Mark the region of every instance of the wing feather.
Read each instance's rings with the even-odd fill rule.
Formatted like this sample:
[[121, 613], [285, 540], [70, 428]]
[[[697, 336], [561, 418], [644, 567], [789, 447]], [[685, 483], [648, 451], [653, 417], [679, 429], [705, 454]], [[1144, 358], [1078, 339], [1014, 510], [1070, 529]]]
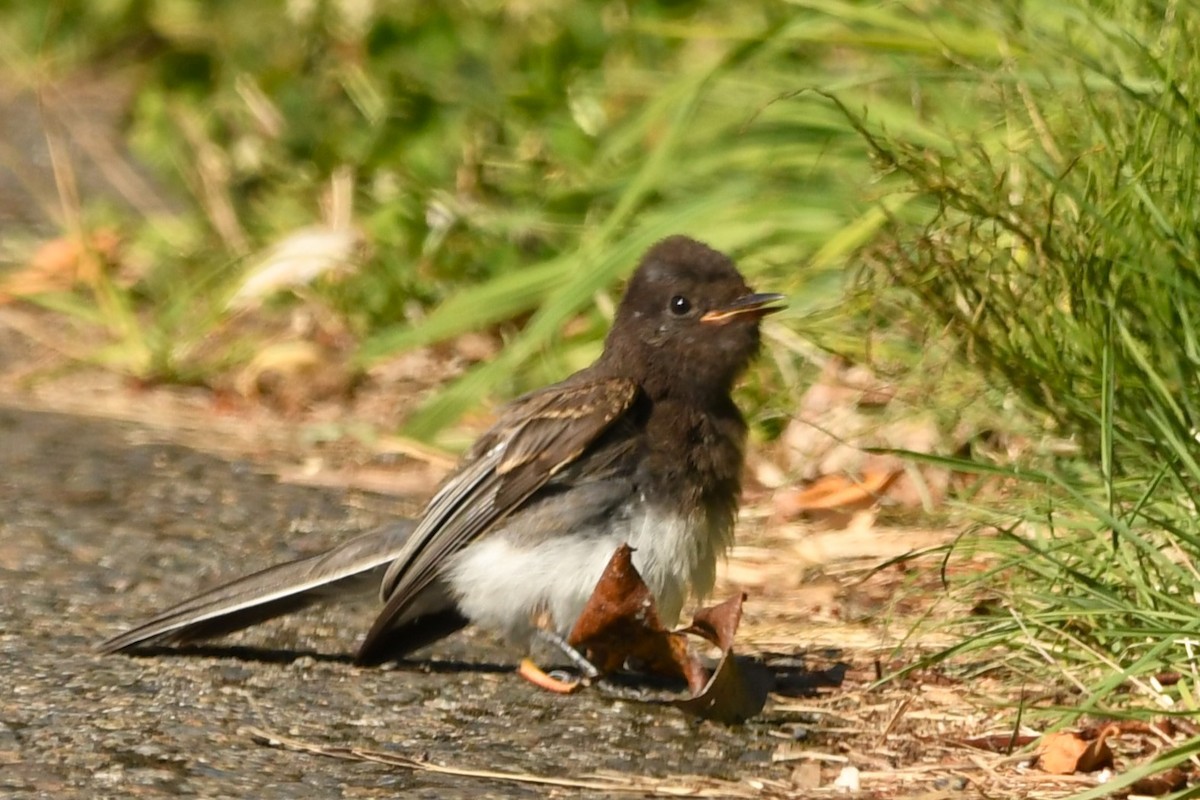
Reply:
[[401, 621], [412, 602], [438, 577], [450, 557], [493, 528], [566, 467], [573, 463], [634, 404], [640, 390], [635, 382], [621, 378], [609, 378], [558, 385], [518, 399], [468, 453], [460, 470], [448, 479], [431, 500], [411, 538], [386, 573], [381, 588], [386, 603], [366, 637], [357, 656], [367, 661], [385, 642], [389, 631]]

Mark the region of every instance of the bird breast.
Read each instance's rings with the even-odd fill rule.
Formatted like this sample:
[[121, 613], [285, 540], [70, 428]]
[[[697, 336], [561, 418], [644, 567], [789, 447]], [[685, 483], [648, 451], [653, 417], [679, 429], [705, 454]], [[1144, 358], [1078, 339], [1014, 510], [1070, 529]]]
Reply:
[[717, 558], [728, 544], [728, 525], [701, 512], [693, 519], [648, 508], [641, 502], [622, 525], [613, 525], [611, 520], [586, 529], [531, 542], [517, 531], [502, 529], [469, 546], [456, 557], [446, 573], [461, 610], [473, 623], [494, 631], [519, 644], [527, 645], [537, 625], [549, 622], [558, 634], [568, 636], [615, 551], [626, 542], [633, 548], [633, 564], [656, 599], [660, 619], [667, 626], [675, 625], [690, 594], [701, 598], [713, 588]]

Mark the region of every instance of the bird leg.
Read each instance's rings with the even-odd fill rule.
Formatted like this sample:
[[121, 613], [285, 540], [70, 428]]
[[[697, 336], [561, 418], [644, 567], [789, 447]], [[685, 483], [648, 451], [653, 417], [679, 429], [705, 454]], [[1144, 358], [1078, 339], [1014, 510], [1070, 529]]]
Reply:
[[576, 669], [581, 673], [581, 677], [567, 682], [545, 672], [530, 658], [523, 659], [518, 668], [518, 674], [538, 687], [554, 692], [564, 694], [572, 693], [587, 685], [592, 681], [600, 677], [600, 671], [581, 653], [560, 635], [552, 631], [540, 628], [536, 632], [538, 639], [550, 645], [565, 655]]

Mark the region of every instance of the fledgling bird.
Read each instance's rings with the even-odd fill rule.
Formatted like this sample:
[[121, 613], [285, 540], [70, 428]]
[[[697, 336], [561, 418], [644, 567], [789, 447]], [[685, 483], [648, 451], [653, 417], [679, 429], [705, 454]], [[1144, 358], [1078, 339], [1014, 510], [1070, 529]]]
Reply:
[[384, 605], [357, 651], [357, 662], [370, 664], [401, 656], [470, 624], [481, 625], [526, 648], [540, 631], [567, 637], [613, 553], [625, 542], [634, 548], [633, 563], [655, 597], [663, 624], [674, 625], [688, 596], [703, 596], [713, 588], [717, 558], [732, 544], [747, 428], [730, 392], [760, 347], [760, 318], [779, 309], [780, 295], [753, 293], [729, 257], [693, 239], [675, 235], [656, 244], [647, 252], [630, 280], [599, 360], [565, 380], [516, 399], [470, 449], [416, 520], [398, 522], [355, 538], [323, 554], [275, 566], [208, 591], [98, 645], [109, 653], [148, 643], [183, 643], [222, 634], [365, 587], [378, 585]]

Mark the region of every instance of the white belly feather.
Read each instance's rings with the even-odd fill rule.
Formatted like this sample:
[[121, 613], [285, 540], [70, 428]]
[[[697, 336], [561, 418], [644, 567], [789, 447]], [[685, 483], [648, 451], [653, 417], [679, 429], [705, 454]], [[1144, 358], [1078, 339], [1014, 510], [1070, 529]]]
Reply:
[[534, 631], [534, 617], [548, 612], [558, 633], [568, 635], [617, 547], [626, 542], [634, 549], [633, 563], [656, 599], [660, 619], [667, 626], [675, 625], [690, 594], [701, 597], [711, 591], [715, 578], [716, 558], [728, 544], [728, 537], [701, 514], [698, 520], [649, 512], [636, 515], [626, 529], [604, 533], [579, 531], [552, 537], [534, 546], [525, 541], [516, 546], [502, 530], [466, 548], [455, 559], [447, 574], [461, 611], [476, 624], [502, 634], [517, 643], [527, 644]]

